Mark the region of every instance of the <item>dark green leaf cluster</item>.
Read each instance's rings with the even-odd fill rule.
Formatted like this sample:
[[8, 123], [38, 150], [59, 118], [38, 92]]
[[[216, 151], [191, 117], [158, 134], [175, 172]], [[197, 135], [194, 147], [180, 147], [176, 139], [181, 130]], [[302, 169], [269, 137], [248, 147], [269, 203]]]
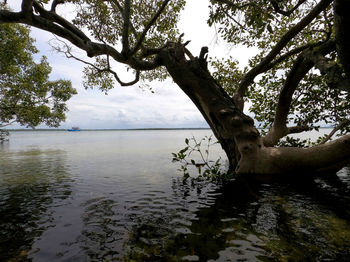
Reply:
[[227, 58], [229, 59], [218, 59], [210, 58], [209, 62], [212, 69], [212, 75], [219, 83], [231, 97], [232, 97], [243, 75], [246, 71], [246, 68], [245, 70], [241, 70], [238, 66], [238, 61], [231, 57]]
[[[258, 54], [249, 60], [249, 67], [245, 68], [245, 72], [259, 64], [262, 60], [279, 42], [284, 35], [300, 21], [314, 8], [318, 1], [283, 0], [279, 1], [263, 0], [255, 1], [249, 0], [245, 1], [231, 0], [226, 1], [220, 0], [211, 0], [210, 13], [208, 24], [216, 27], [219, 35], [225, 40], [233, 45], [242, 45], [248, 47], [255, 47], [259, 50]], [[332, 4], [289, 41], [262, 73], [255, 80], [250, 86], [246, 94], [250, 107], [250, 112], [253, 113], [261, 128], [269, 128], [273, 123], [278, 105], [279, 96], [289, 74], [297, 58], [303, 50], [292, 52], [305, 46], [316, 46], [334, 37], [334, 22]], [[348, 93], [330, 87], [318, 70], [310, 70], [298, 84], [293, 96], [287, 121], [288, 125], [308, 126], [316, 128], [320, 125], [337, 125], [350, 116], [350, 98]], [[238, 69], [237, 63], [233, 58], [227, 60], [215, 61], [211, 63], [215, 70], [213, 75], [231, 96], [239, 85], [242, 74]], [[329, 62], [338, 63], [336, 54], [334, 52], [327, 55]], [[349, 126], [344, 126], [340, 133], [345, 133]]]
[[305, 139], [295, 138], [288, 136], [287, 136], [282, 140], [280, 141], [278, 145], [284, 147], [307, 147], [311, 145], [311, 141], [309, 139]]
[[42, 123], [44, 123], [49, 126], [57, 127], [61, 121], [65, 120], [65, 113], [67, 109], [65, 102], [70, 99], [73, 94], [76, 94], [76, 90], [71, 86], [71, 81], [63, 80], [49, 81], [49, 75], [52, 70], [44, 56], [38, 64], [33, 59], [33, 54], [38, 52], [33, 43], [35, 42], [30, 38], [28, 28], [17, 24], [2, 24], [0, 27], [0, 126], [5, 126], [14, 122], [18, 122], [19, 124], [34, 127]]

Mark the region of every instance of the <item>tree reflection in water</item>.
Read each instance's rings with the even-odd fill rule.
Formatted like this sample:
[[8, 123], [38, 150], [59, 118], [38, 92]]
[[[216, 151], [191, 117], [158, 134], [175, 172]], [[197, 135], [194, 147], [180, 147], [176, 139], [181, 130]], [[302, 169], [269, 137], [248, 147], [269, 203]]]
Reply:
[[123, 231], [125, 231], [121, 222], [117, 217], [115, 212], [117, 203], [114, 200], [102, 197], [92, 198], [83, 204], [84, 209], [83, 218], [84, 227], [81, 235], [79, 239], [80, 246], [84, 251], [86, 258], [93, 261], [115, 261], [115, 259], [120, 257], [120, 253], [121, 251], [119, 243], [123, 240]]
[[13, 153], [9, 156], [3, 154], [0, 158], [0, 247], [1, 261], [25, 261], [29, 260], [31, 247], [35, 240], [48, 228], [54, 226], [49, 208], [57, 202], [67, 198], [71, 193], [70, 187], [71, 179], [66, 166], [65, 152], [32, 150]]
[[[144, 217], [140, 216], [137, 224], [132, 228], [127, 245], [130, 252], [123, 258], [127, 261], [215, 261], [350, 261], [350, 178], [350, 169], [343, 169], [337, 176], [331, 176], [308, 181], [291, 181], [274, 184], [261, 184], [241, 179], [237, 179], [219, 187], [214, 190], [206, 189], [201, 185], [192, 186], [184, 185], [179, 181], [174, 184], [174, 194], [180, 196], [186, 204], [182, 208], [170, 210], [161, 218]], [[199, 203], [190, 199], [194, 191], [198, 194]], [[185, 217], [191, 209], [196, 209], [193, 217]], [[182, 224], [183, 230], [176, 230], [176, 220]], [[191, 201], [199, 208], [191, 207]], [[207, 190], [205, 197], [202, 190]]]

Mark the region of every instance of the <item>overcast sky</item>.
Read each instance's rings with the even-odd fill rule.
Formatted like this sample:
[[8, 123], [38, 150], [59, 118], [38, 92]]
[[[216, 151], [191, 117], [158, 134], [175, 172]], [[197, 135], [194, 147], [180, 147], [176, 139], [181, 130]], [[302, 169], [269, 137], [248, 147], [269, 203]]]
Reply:
[[[98, 90], [85, 90], [82, 84], [82, 75], [83, 64], [71, 59], [67, 59], [61, 54], [55, 53], [47, 42], [54, 38], [52, 34], [33, 28], [31, 34], [36, 40], [36, 45], [40, 51], [40, 55], [46, 55], [53, 70], [50, 79], [70, 79], [78, 92], [68, 103], [69, 110], [66, 121], [61, 124], [61, 128], [69, 128], [76, 125], [82, 128], [115, 128], [119, 129], [126, 128], [167, 128], [208, 127], [207, 123], [187, 96], [169, 79], [164, 82], [153, 82], [149, 83], [155, 93], [140, 89], [138, 84], [131, 87], [122, 87], [118, 85], [106, 95]], [[209, 46], [209, 56], [225, 57], [230, 55], [239, 60], [242, 64], [246, 64], [247, 58], [251, 56], [247, 50], [243, 49], [233, 48], [222, 41], [217, 41], [214, 28], [209, 28], [206, 22], [209, 12], [207, 0], [188, 0], [186, 8], [182, 13], [179, 28], [185, 35], [184, 40], [191, 40], [188, 48], [194, 55], [198, 55], [202, 46]], [[19, 0], [9, 0], [10, 5], [16, 10]], [[18, 125], [13, 125], [12, 128], [18, 128]], [[38, 127], [45, 128], [42, 124]]]

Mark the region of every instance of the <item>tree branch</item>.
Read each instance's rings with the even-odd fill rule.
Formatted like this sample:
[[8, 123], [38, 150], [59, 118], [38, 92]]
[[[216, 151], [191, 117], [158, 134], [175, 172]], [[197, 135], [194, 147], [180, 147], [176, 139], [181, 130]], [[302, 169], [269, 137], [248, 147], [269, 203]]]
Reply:
[[119, 77], [116, 72], [111, 69], [109, 56], [107, 56], [107, 62], [108, 64], [107, 71], [113, 74], [114, 77], [121, 86], [130, 86], [136, 84], [139, 80], [140, 76], [140, 72], [141, 71], [137, 70], [135, 75], [135, 79], [129, 82], [125, 82], [121, 81]]
[[249, 2], [241, 5], [234, 4], [232, 1], [228, 0], [215, 0], [215, 2], [223, 4], [221, 3], [223, 3], [232, 8], [242, 9], [243, 8], [250, 5], [254, 5], [254, 0], [253, 3]]
[[107, 72], [112, 74], [118, 83], [122, 86], [130, 86], [136, 84], [139, 80], [140, 76], [140, 72], [138, 69], [136, 72], [135, 79], [129, 82], [123, 82], [119, 77], [117, 73], [111, 69], [109, 56], [107, 54], [107, 67], [105, 68], [100, 68], [95, 65], [94, 64], [84, 60], [72, 54], [71, 49], [71, 47], [67, 45], [64, 41], [57, 39], [57, 41], [61, 42], [65, 47], [66, 51], [59, 48], [55, 47], [56, 51], [63, 53], [64, 53], [67, 58], [69, 58], [73, 59], [90, 66], [94, 68], [96, 71], [101, 72]]
[[88, 57], [93, 57], [101, 55], [108, 55], [118, 62], [127, 64], [136, 70], [151, 70], [160, 66], [157, 60], [149, 61], [141, 60], [135, 57], [130, 57], [127, 59], [112, 46], [95, 42], [92, 41], [88, 38], [73, 25], [56, 14], [42, 9], [36, 5], [38, 11], [40, 16], [32, 14], [31, 17], [25, 16], [21, 13], [13, 12], [5, 10], [0, 10], [0, 23], [22, 23], [50, 32], [67, 40], [79, 48], [87, 52]]
[[[111, 3], [115, 4], [117, 8], [121, 14], [122, 15], [124, 14], [124, 10], [117, 0], [111, 0]], [[129, 18], [129, 25], [136, 40], [138, 36], [138, 34], [135, 28], [131, 22]]]
[[345, 91], [350, 92], [350, 80], [343, 77], [342, 72], [343, 74], [343, 72], [339, 65], [335, 62], [329, 60], [318, 51], [308, 50], [308, 51], [304, 53], [305, 58], [308, 59], [314, 63], [315, 67], [319, 69], [322, 75], [325, 75], [326, 81], [326, 82], [330, 88], [334, 89], [335, 88]]
[[122, 36], [122, 52], [121, 50], [122, 55], [126, 58], [128, 57], [129, 49], [130, 51], [129, 44], [129, 34], [130, 16], [130, 0], [125, 0], [124, 5], [123, 21], [124, 21]]
[[23, 2], [22, 0], [21, 8], [21, 12], [25, 14], [29, 14], [32, 13], [32, 9], [33, 1], [35, 0], [24, 0]]
[[[277, 105], [276, 110], [274, 121], [270, 130], [263, 139], [264, 145], [267, 146], [272, 146], [276, 145], [279, 140], [290, 132], [286, 126], [287, 124], [287, 119], [292, 101], [293, 95], [300, 82], [311, 68], [315, 65], [311, 60], [305, 59], [304, 52], [298, 56], [292, 67], [280, 92]], [[335, 44], [334, 40], [329, 40], [316, 48], [319, 52], [323, 54], [327, 54], [335, 49]]]
[[81, 38], [86, 41], [90, 41], [90, 39], [80, 30], [74, 25], [62, 17], [58, 15], [54, 12], [45, 10], [41, 5], [35, 1], [34, 0], [33, 4], [35, 11], [39, 13], [41, 17], [42, 17], [49, 20], [49, 21], [54, 22], [60, 25], [68, 30], [72, 32]]
[[309, 126], [303, 125], [301, 126], [297, 126], [287, 127], [287, 133], [286, 135], [291, 134], [302, 133], [300, 132], [310, 131], [314, 128]]
[[281, 38], [280, 40], [271, 50], [261, 61], [261, 62], [245, 74], [240, 83], [234, 95], [234, 100], [239, 108], [243, 110], [244, 103], [243, 98], [249, 85], [253, 82], [256, 76], [265, 71], [270, 62], [275, 58], [278, 54], [290, 41], [293, 38], [300, 32], [316, 17], [325, 9], [331, 4], [333, 0], [321, 0], [308, 14], [295, 25], [288, 30]]
[[337, 44], [337, 51], [339, 58], [340, 62], [342, 65], [346, 74], [347, 78], [350, 79], [350, 53], [349, 49], [350, 43], [349, 37], [350, 13], [350, 0], [335, 0], [334, 9], [335, 31], [335, 36]]
[[272, 146], [276, 145], [281, 138], [288, 134], [288, 130], [286, 126], [287, 120], [288, 115], [292, 101], [292, 97], [299, 83], [313, 66], [313, 62], [305, 60], [303, 56], [299, 55], [294, 64], [287, 77], [279, 96], [274, 121], [271, 128], [263, 139], [264, 146]]
[[142, 51], [140, 56], [141, 58], [145, 58], [150, 56], [158, 54], [164, 47], [160, 47], [162, 48], [142, 48]]
[[324, 144], [329, 141], [336, 132], [346, 126], [350, 124], [350, 120], [348, 119], [345, 120], [341, 122], [335, 127], [334, 128], [326, 138], [320, 142], [320, 144]]
[[55, 0], [52, 2], [51, 9], [50, 11], [52, 12], [56, 12], [56, 9], [57, 5], [65, 3], [65, 0]]
[[287, 59], [293, 55], [297, 54], [303, 51], [308, 48], [313, 47], [317, 45], [319, 45], [319, 43], [313, 43], [315, 44], [310, 43], [297, 47], [287, 52], [279, 57], [275, 60], [270, 63], [270, 64], [266, 66], [266, 71], [272, 69], [273, 67]]
[[23, 19], [23, 14], [20, 12], [14, 12], [6, 10], [0, 10], [0, 24], [5, 23], [20, 23]]
[[232, 20], [240, 27], [244, 30], [246, 30], [248, 29], [243, 26], [243, 25], [227, 12], [227, 10], [222, 9], [223, 12]]
[[285, 16], [288, 16], [289, 18], [290, 14], [291, 14], [302, 4], [307, 0], [299, 0], [297, 4], [291, 9], [287, 11], [281, 9], [278, 4], [278, 1], [274, 0], [271, 0], [270, 2], [274, 9], [274, 11]]
[[149, 30], [154, 24], [158, 18], [164, 10], [170, 0], [165, 0], [162, 4], [158, 11], [157, 11], [145, 27], [143, 31], [135, 46], [132, 50], [131, 53], [131, 55], [133, 55], [139, 50], [146, 35]]
[[10, 125], [16, 122], [17, 121], [13, 120], [7, 123], [4, 123], [0, 124], [0, 128], [2, 128]]

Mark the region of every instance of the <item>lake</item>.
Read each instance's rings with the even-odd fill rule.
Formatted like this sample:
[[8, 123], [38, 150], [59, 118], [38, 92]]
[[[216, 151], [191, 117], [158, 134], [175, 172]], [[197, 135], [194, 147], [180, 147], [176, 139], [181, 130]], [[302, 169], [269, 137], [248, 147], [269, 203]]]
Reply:
[[[184, 139], [193, 136], [200, 138], [212, 135], [210, 130], [128, 130], [122, 131], [88, 131], [76, 132], [54, 131], [11, 131], [10, 142], [0, 145], [0, 261], [159, 261], [350, 261], [350, 168], [344, 168], [334, 176], [318, 177], [301, 182], [291, 181], [275, 184], [260, 184], [241, 179], [218, 183], [183, 181], [178, 163], [172, 163], [172, 152], [177, 152], [185, 146]], [[220, 156], [225, 158], [219, 144], [211, 147], [211, 157], [214, 161]]]

